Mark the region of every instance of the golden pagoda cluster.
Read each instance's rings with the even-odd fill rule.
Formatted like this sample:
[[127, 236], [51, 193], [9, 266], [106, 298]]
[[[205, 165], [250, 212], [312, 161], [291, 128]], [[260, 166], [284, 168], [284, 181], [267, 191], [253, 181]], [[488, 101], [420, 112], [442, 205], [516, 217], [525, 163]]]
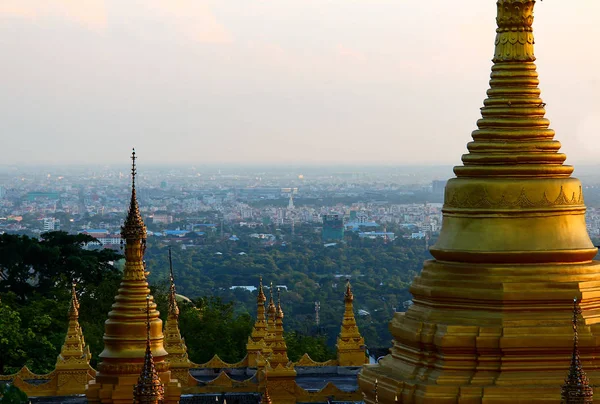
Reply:
[[[434, 259], [427, 261], [412, 285], [413, 304], [406, 313], [396, 313], [389, 326], [394, 339], [390, 354], [374, 365], [363, 366], [358, 382], [366, 403], [473, 404], [532, 403], [592, 403], [591, 380], [600, 380], [600, 360], [597, 355], [600, 332], [600, 262], [592, 261], [597, 251], [589, 238], [584, 220], [585, 210], [581, 183], [571, 176], [573, 168], [563, 164], [566, 158], [548, 123], [540, 93], [533, 46], [533, 10], [536, 0], [497, 0], [496, 37], [490, 85], [472, 141], [445, 190], [442, 229], [437, 243], [430, 249]], [[122, 283], [106, 322], [101, 362], [97, 374], [89, 366], [89, 354], [78, 321], [79, 302], [73, 286], [67, 335], [56, 365], [53, 394], [76, 394], [75, 386], [88, 382], [86, 394], [89, 403], [178, 403], [183, 386], [193, 382], [189, 374], [191, 363], [178, 324], [179, 313], [171, 264], [168, 320], [164, 330], [153, 298], [149, 293], [144, 256], [146, 232], [138, 207], [135, 186], [135, 151], [132, 157], [132, 195], [127, 219], [122, 229], [126, 260]], [[288, 358], [283, 325], [284, 316], [279, 290], [276, 304], [271, 283], [268, 305], [261, 278], [257, 298], [257, 318], [247, 344], [248, 355], [242, 366], [256, 368], [260, 385], [242, 382], [236, 384], [222, 372], [219, 377], [231, 389], [251, 388], [263, 393], [264, 402], [295, 403], [301, 393], [303, 402], [318, 402], [320, 398], [301, 391], [295, 382], [296, 366]], [[337, 346], [339, 366], [362, 366], [365, 362], [364, 341], [357, 328], [353, 308], [354, 295], [349, 281], [344, 294], [345, 310]], [[36, 376], [25, 370], [14, 383]], [[226, 368], [225, 363], [214, 359], [215, 367]]]

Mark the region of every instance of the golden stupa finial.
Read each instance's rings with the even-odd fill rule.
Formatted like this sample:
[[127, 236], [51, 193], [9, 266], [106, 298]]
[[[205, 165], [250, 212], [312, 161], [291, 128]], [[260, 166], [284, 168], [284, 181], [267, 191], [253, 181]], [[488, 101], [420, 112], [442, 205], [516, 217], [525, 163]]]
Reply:
[[281, 304], [281, 292], [279, 286], [277, 289], [277, 299], [276, 314], [276, 318], [279, 319], [283, 319], [284, 315]]
[[375, 403], [378, 403], [378, 380], [376, 377], [374, 384], [374, 397]]
[[345, 292], [344, 297], [345, 302], [350, 303], [353, 301], [353, 295], [351, 287], [351, 284], [349, 279], [346, 279], [346, 288]]
[[138, 379], [138, 383], [134, 385], [133, 404], [160, 404], [164, 403], [164, 386], [160, 379], [154, 363], [150, 345], [150, 296], [147, 296], [146, 301], [146, 352], [144, 358], [144, 364]]
[[72, 320], [78, 321], [79, 311], [80, 305], [77, 297], [76, 290], [76, 283], [74, 282], [72, 283], [71, 292], [71, 299], [69, 309], [69, 319]]
[[276, 316], [276, 307], [274, 302], [273, 293], [273, 282], [270, 282], [270, 289], [269, 291], [270, 295], [267, 313], [268, 317], [268, 319], [274, 321]]
[[583, 370], [580, 358], [578, 344], [578, 330], [577, 328], [578, 318], [582, 311], [576, 298], [573, 301], [573, 315], [572, 320], [573, 334], [573, 349], [569, 372], [561, 389], [561, 404], [585, 404], [593, 402], [593, 390], [589, 383], [588, 377]]
[[473, 141], [467, 145], [469, 153], [462, 156], [463, 166], [454, 167], [455, 174], [459, 177], [488, 177], [523, 176], [530, 177], [541, 176], [545, 177], [556, 176], [569, 177], [573, 170], [572, 166], [563, 165], [567, 155], [559, 153], [560, 143], [553, 139], [555, 132], [549, 128], [550, 121], [544, 117], [546, 105], [540, 97], [539, 82], [534, 56], [533, 13], [535, 0], [497, 0], [497, 26], [492, 71], [488, 96], [481, 111], [482, 118], [477, 121], [478, 129], [472, 133]]
[[168, 306], [169, 310], [168, 313], [170, 317], [177, 319], [179, 316], [180, 311], [179, 310], [176, 299], [176, 291], [174, 277], [172, 259], [172, 255], [171, 246], [168, 250], [169, 256], [169, 261], [170, 275], [169, 277], [170, 285], [168, 302]]
[[146, 229], [139, 208], [136, 191], [136, 183], [135, 185], [137, 171], [136, 170], [136, 156], [135, 149], [133, 149], [131, 158], [132, 162], [131, 174], [132, 178], [131, 196], [129, 208], [127, 217], [121, 231], [122, 238], [126, 240], [146, 240]]
[[259, 285], [257, 299], [257, 304], [260, 305], [262, 304], [263, 306], [266, 301], [266, 296], [265, 296], [263, 288], [262, 275], [259, 278]]

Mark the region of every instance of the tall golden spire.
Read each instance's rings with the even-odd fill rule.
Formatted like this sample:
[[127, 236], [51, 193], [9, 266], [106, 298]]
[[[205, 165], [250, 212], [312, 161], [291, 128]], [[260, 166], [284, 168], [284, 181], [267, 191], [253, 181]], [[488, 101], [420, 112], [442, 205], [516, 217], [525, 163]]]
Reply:
[[249, 366], [253, 367], [257, 367], [257, 356], [260, 354], [266, 357], [270, 354], [270, 350], [266, 346], [265, 338], [267, 337], [267, 324], [265, 312], [265, 306], [266, 298], [263, 290], [262, 275], [259, 280], [259, 284], [257, 298], [257, 316], [251, 335], [248, 337], [248, 341], [246, 347], [248, 355]]
[[284, 338], [284, 332], [283, 323], [284, 313], [281, 306], [280, 288], [277, 288], [277, 305], [275, 311], [275, 319], [273, 331], [272, 344], [271, 342], [272, 355], [268, 358], [270, 365], [274, 368], [280, 365], [286, 367], [290, 361], [287, 354], [287, 345]]
[[338, 366], [361, 366], [366, 363], [365, 346], [364, 340], [359, 331], [355, 318], [353, 307], [354, 296], [351, 287], [350, 281], [347, 280], [344, 296], [345, 309], [340, 333], [338, 337], [336, 346], [337, 350]]
[[147, 344], [147, 323], [151, 324], [149, 341], [155, 367], [167, 389], [166, 403], [175, 403], [181, 391], [176, 381], [172, 381], [169, 365], [165, 360], [167, 353], [163, 344], [162, 321], [148, 286], [144, 254], [146, 243], [146, 230], [141, 217], [136, 196], [135, 182], [136, 176], [136, 155], [134, 150], [132, 156], [132, 186], [130, 206], [121, 234], [125, 242], [125, 263], [122, 280], [115, 301], [105, 323], [104, 348], [101, 354], [96, 379], [90, 382], [87, 392], [87, 398], [89, 403], [112, 402], [107, 400], [125, 400], [131, 402], [135, 377], [140, 374], [145, 360]]
[[146, 228], [142, 219], [138, 204], [135, 183], [137, 173], [136, 166], [136, 156], [135, 149], [133, 149], [131, 158], [132, 162], [131, 174], [132, 178], [131, 194], [130, 203], [127, 216], [124, 225], [121, 230], [121, 237], [126, 240], [131, 239], [141, 240], [145, 247], [146, 233]]
[[181, 334], [178, 322], [180, 311], [177, 303], [175, 283], [173, 269], [171, 248], [169, 246], [169, 259], [170, 277], [169, 275], [170, 284], [168, 300], [168, 315], [164, 330], [164, 345], [165, 349], [168, 353], [166, 360], [169, 364], [172, 375], [183, 385], [187, 385], [188, 381], [190, 381], [189, 372], [191, 365], [188, 355], [185, 341]]
[[137, 384], [134, 386], [133, 399], [133, 404], [160, 404], [164, 403], [164, 386], [160, 379], [160, 378], [155, 366], [150, 346], [150, 295], [147, 298], [147, 304], [146, 347], [143, 366], [139, 376]]
[[267, 314], [268, 318], [267, 319], [269, 324], [273, 323], [274, 325], [276, 314], [276, 307], [274, 303], [273, 294], [273, 282], [270, 282], [270, 297], [269, 301]]
[[[600, 337], [600, 323], [595, 314], [600, 308], [600, 302], [593, 298], [600, 293], [600, 286], [592, 281], [600, 277], [600, 262], [592, 261], [597, 251], [587, 233], [581, 182], [570, 176], [574, 168], [568, 166], [546, 118], [534, 57], [533, 20], [534, 0], [497, 0], [496, 38], [489, 90], [462, 164], [454, 168], [456, 178], [449, 179], [445, 190], [442, 227], [437, 242], [430, 250], [434, 259], [425, 262], [423, 269], [411, 285], [413, 305], [404, 313], [396, 313], [390, 325], [394, 341], [389, 355], [361, 371], [359, 382], [368, 404], [374, 403], [372, 389], [375, 378], [379, 380], [381, 402], [393, 402], [396, 393], [401, 401], [428, 403], [466, 401], [503, 403], [557, 401], [556, 386], [561, 385], [564, 375], [564, 358], [561, 354], [570, 343], [570, 333], [559, 333], [571, 308], [564, 303], [574, 296], [590, 297], [584, 309], [586, 348]], [[591, 360], [590, 377], [600, 377], [600, 363], [584, 348], [581, 355]]]
[[572, 321], [573, 331], [573, 348], [571, 362], [569, 371], [561, 390], [561, 404], [587, 404], [593, 402], [593, 390], [589, 383], [588, 377], [583, 370], [579, 355], [577, 322], [581, 311], [577, 299], [573, 300], [573, 317]]

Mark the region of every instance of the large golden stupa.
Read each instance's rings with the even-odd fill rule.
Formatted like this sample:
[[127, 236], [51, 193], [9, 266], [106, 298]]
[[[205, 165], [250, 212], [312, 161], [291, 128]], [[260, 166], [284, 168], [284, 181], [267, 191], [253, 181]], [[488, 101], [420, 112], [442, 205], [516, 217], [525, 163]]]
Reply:
[[599, 362], [595, 360], [600, 332], [600, 262], [592, 261], [597, 251], [589, 238], [585, 223], [585, 208], [580, 181], [571, 177], [573, 168], [563, 164], [566, 158], [549, 125], [538, 86], [532, 29], [534, 0], [498, 0], [496, 37], [490, 88], [466, 154], [462, 156], [463, 165], [453, 168], [456, 175], [446, 186], [442, 229], [438, 241], [430, 250], [435, 259], [425, 262], [421, 275], [414, 280], [411, 290], [414, 303], [406, 313], [397, 313], [389, 325], [395, 340], [390, 353], [377, 364], [363, 368], [359, 382], [368, 403], [376, 402], [373, 386], [377, 385], [377, 401], [385, 403], [560, 403], [560, 390], [570, 358], [572, 336], [569, 322], [573, 298], [581, 299], [583, 321], [579, 333], [582, 360], [592, 383], [600, 378]]

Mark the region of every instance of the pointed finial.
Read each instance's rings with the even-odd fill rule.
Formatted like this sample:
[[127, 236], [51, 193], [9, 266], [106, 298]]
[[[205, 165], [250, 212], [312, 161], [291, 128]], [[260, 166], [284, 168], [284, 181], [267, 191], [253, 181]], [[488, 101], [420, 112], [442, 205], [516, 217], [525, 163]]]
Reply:
[[160, 404], [164, 403], [164, 385], [161, 381], [155, 366], [151, 350], [150, 341], [150, 294], [146, 298], [146, 350], [144, 358], [144, 364], [142, 370], [138, 379], [138, 383], [134, 385], [134, 404], [150, 403], [155, 404]]
[[176, 297], [176, 291], [174, 277], [172, 261], [172, 251], [170, 246], [168, 250], [169, 256], [169, 261], [170, 275], [169, 277], [170, 285], [168, 302], [169, 314], [170, 317], [178, 318], [180, 312], [177, 304]]
[[351, 288], [350, 280], [348, 279], [346, 279], [347, 283], [346, 284], [346, 288], [344, 296], [346, 302], [352, 302], [353, 300], [353, 294]]
[[273, 282], [270, 282], [270, 289], [269, 291], [270, 295], [268, 307], [268, 311], [267, 309], [269, 319], [273, 321], [275, 320], [276, 312], [276, 308], [274, 303], [273, 292]]
[[72, 282], [71, 295], [71, 299], [69, 309], [69, 318], [72, 320], [77, 320], [78, 318], [79, 313], [78, 311], [80, 306], [77, 298], [76, 289], [76, 283]]
[[375, 403], [378, 403], [378, 380], [376, 377], [374, 385], [374, 397]]
[[121, 231], [122, 238], [126, 240], [146, 240], [146, 230], [140, 213], [137, 199], [135, 183], [137, 171], [136, 168], [136, 156], [135, 149], [133, 149], [131, 158], [132, 162], [131, 177], [132, 175], [131, 198], [127, 217]]
[[281, 295], [280, 288], [277, 288], [277, 301], [276, 314], [276, 318], [281, 319], [283, 319], [284, 315], [281, 305]]
[[570, 367], [567, 377], [561, 389], [562, 402], [565, 404], [580, 404], [593, 402], [593, 390], [589, 383], [587, 376], [583, 370], [580, 358], [578, 344], [578, 318], [581, 312], [577, 299], [573, 299], [573, 311], [572, 324], [574, 336], [573, 337], [573, 348]]
[[263, 289], [262, 274], [259, 278], [259, 286], [257, 298], [257, 304], [260, 305], [262, 304], [263, 306], [266, 301], [266, 298]]

